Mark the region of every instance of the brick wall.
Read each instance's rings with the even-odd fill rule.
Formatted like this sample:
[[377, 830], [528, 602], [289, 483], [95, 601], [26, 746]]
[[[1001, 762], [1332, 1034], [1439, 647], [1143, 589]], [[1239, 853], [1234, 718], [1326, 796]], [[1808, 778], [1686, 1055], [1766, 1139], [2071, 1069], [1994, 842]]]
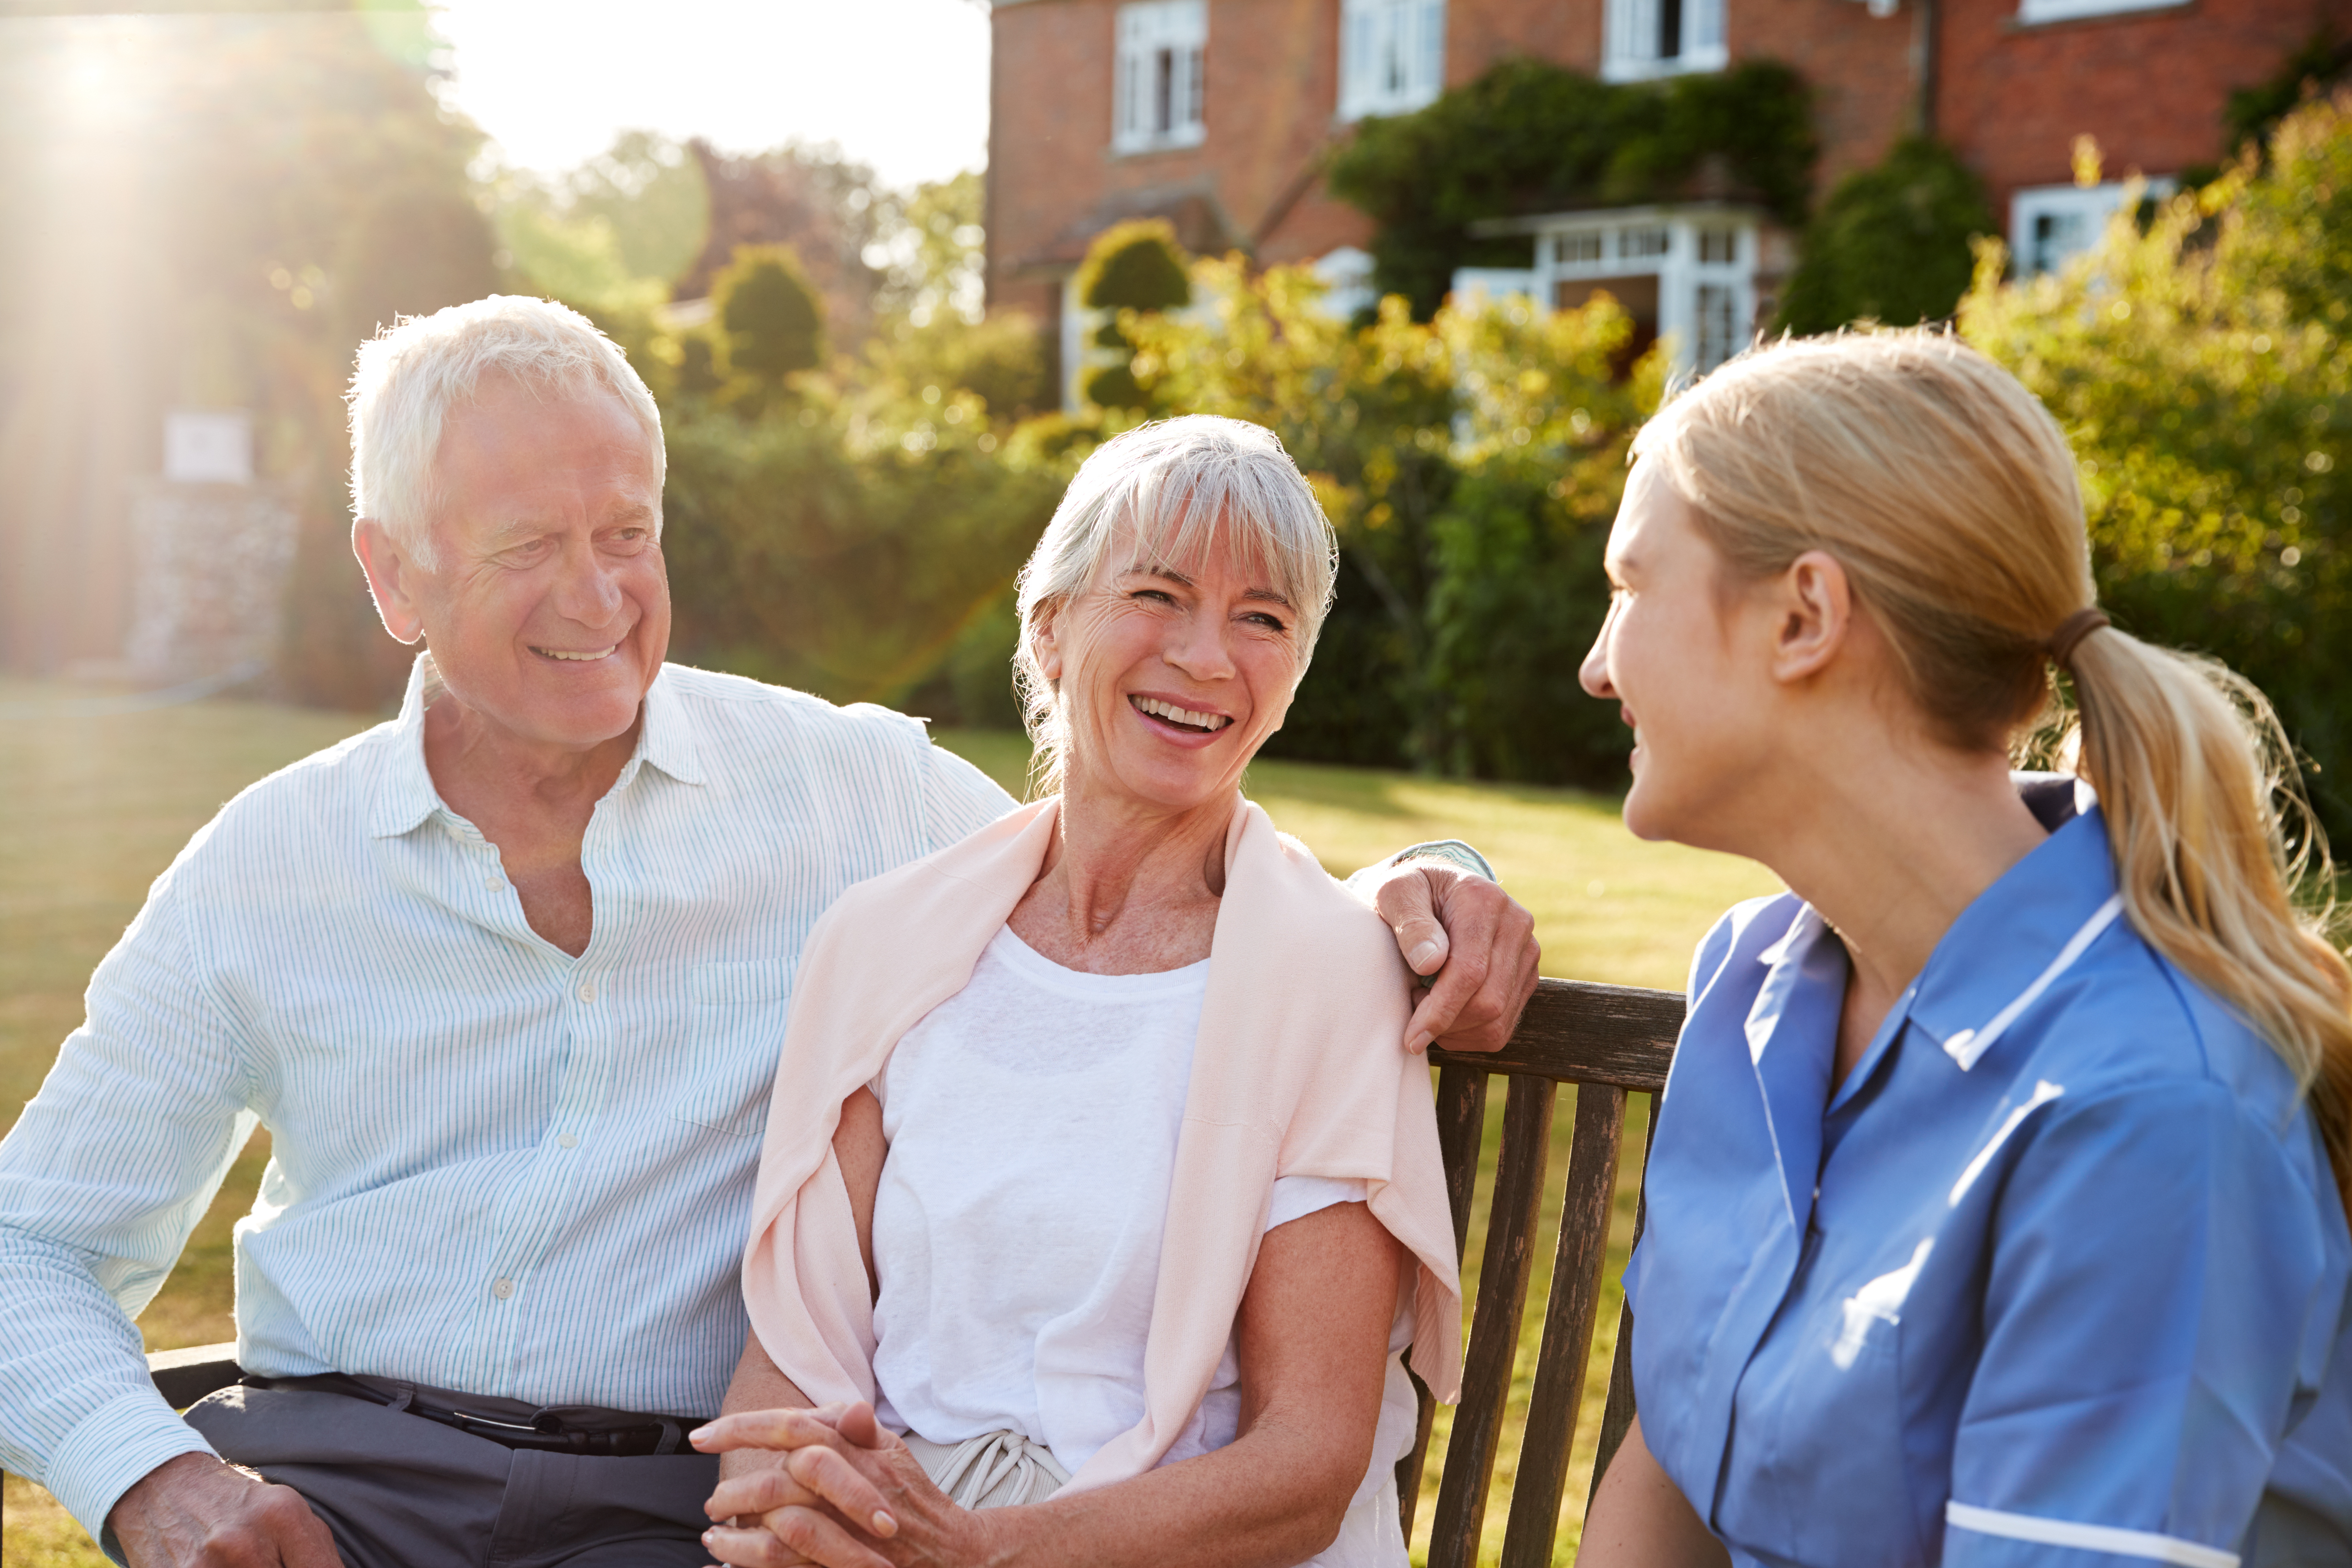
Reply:
[[990, 300], [1050, 315], [1055, 308], [1057, 277], [1081, 256], [1090, 234], [1123, 214], [1187, 202], [1212, 212], [1224, 237], [1271, 263], [1304, 259], [1369, 238], [1369, 224], [1352, 209], [1332, 201], [1311, 175], [1315, 161], [1335, 130], [1338, 0], [1211, 0], [1206, 62], [1205, 141], [1198, 147], [1122, 155], [1111, 152], [1115, 0], [1029, 0], [993, 10]]
[[2068, 182], [2074, 138], [2085, 132], [2098, 140], [2111, 180], [2132, 172], [2167, 174], [2221, 157], [2221, 116], [2230, 89], [2265, 81], [2278, 73], [2289, 53], [2326, 22], [2341, 37], [2352, 30], [2352, 0], [2198, 0], [2169, 9], [2029, 26], [2017, 22], [2017, 0], [1941, 0], [1943, 17], [1938, 45], [1936, 114], [1938, 131], [1985, 179], [1998, 215], [2006, 222], [2010, 196], [2017, 187]]
[[1816, 194], [1825, 193], [1845, 174], [1877, 162], [1895, 141], [1916, 124], [1918, 0], [1905, 0], [1893, 16], [1875, 17], [1857, 0], [1726, 0], [1727, 41], [1733, 59], [1774, 58], [1793, 68], [1811, 89], [1822, 152], [1816, 172]]
[[1505, 58], [1521, 55], [1546, 60], [1593, 75], [1601, 69], [1604, 0], [1454, 0], [1448, 5], [1445, 77], [1448, 87], [1465, 84]]

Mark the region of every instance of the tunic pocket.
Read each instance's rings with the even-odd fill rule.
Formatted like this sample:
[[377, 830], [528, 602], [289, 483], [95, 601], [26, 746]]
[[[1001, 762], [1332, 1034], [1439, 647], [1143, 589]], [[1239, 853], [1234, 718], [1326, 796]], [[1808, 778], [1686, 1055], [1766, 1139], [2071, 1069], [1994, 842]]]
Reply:
[[787, 1016], [794, 967], [791, 957], [770, 960], [698, 964], [689, 971], [686, 1061], [682, 1065], [683, 1081], [667, 1107], [672, 1118], [742, 1138], [761, 1133]]

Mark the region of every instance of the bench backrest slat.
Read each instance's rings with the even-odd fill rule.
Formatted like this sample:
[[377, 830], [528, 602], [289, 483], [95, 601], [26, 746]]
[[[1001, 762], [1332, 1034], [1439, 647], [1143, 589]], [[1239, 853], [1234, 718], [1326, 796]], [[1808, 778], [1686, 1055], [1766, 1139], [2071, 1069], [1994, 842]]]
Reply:
[[1428, 1568], [1475, 1568], [1476, 1552], [1517, 1353], [1517, 1329], [1532, 1268], [1549, 1152], [1549, 1126], [1558, 1083], [1549, 1077], [1517, 1073], [1509, 1079], [1501, 1145], [1476, 1300], [1501, 1309], [1475, 1312], [1465, 1354], [1462, 1401], [1454, 1417], [1435, 1511]]
[[[1465, 1365], [1463, 1393], [1448, 1438], [1429, 1546], [1429, 1568], [1475, 1568], [1495, 1467], [1499, 1455], [1543, 1207], [1558, 1085], [1576, 1085], [1574, 1120], [1551, 1280], [1504, 1535], [1503, 1568], [1549, 1568], [1552, 1554], [1602, 1290], [1628, 1093], [1662, 1091], [1685, 1009], [1679, 993], [1545, 979], [1508, 1045], [1489, 1056], [1435, 1051], [1440, 1140], [1459, 1249], [1465, 1243], [1478, 1169], [1487, 1082], [1497, 1072], [1508, 1078], [1508, 1093]], [[1629, 1313], [1622, 1311], [1593, 1472], [1594, 1490], [1634, 1416]], [[1402, 1522], [1411, 1538], [1434, 1409], [1424, 1388], [1416, 1442], [1397, 1469]]]

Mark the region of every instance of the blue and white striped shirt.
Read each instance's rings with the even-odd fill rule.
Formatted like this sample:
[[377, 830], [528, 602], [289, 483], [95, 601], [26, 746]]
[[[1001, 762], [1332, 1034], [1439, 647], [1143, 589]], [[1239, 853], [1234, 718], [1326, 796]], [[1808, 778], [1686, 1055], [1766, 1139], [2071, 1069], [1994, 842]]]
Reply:
[[576, 960], [531, 931], [493, 845], [439, 800], [424, 763], [422, 660], [399, 717], [253, 785], [188, 844], [91, 983], [88, 1018], [0, 1150], [0, 1466], [43, 1482], [94, 1535], [125, 1488], [166, 1458], [206, 1448], [148, 1382], [131, 1315], [153, 1296], [257, 1121], [274, 1133], [273, 1159], [236, 1245], [239, 1361], [264, 1375], [362, 1373], [529, 1400], [695, 1415], [717, 1411], [747, 1330], [737, 1269], [794, 957], [812, 922], [845, 887], [961, 838], [1008, 809], [1004, 792], [904, 716], [670, 665], [648, 691], [637, 749], [588, 825], [582, 860], [594, 894], [593, 936]]

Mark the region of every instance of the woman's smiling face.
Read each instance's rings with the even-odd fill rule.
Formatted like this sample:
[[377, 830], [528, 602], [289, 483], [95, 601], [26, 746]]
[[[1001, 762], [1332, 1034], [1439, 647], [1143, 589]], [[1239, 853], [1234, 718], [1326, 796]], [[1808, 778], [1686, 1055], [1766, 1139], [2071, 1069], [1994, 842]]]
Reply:
[[1588, 694], [1621, 704], [1621, 716], [1635, 735], [1623, 820], [1637, 837], [1720, 848], [1745, 790], [1769, 760], [1776, 694], [1756, 659], [1742, 659], [1752, 621], [1769, 610], [1725, 579], [1719, 555], [1701, 533], [1697, 516], [1654, 460], [1644, 457], [1631, 474], [1607, 549], [1606, 563], [1612, 591], [1607, 618], [1579, 674]]
[[1055, 609], [1036, 632], [1040, 666], [1055, 684], [1069, 733], [1066, 791], [1124, 797], [1149, 810], [1181, 812], [1230, 796], [1257, 749], [1283, 721], [1301, 672], [1301, 617], [1265, 568], [1236, 557], [1230, 528], [1220, 525], [1201, 549], [1178, 560], [1133, 559], [1122, 552], [1094, 583]]

